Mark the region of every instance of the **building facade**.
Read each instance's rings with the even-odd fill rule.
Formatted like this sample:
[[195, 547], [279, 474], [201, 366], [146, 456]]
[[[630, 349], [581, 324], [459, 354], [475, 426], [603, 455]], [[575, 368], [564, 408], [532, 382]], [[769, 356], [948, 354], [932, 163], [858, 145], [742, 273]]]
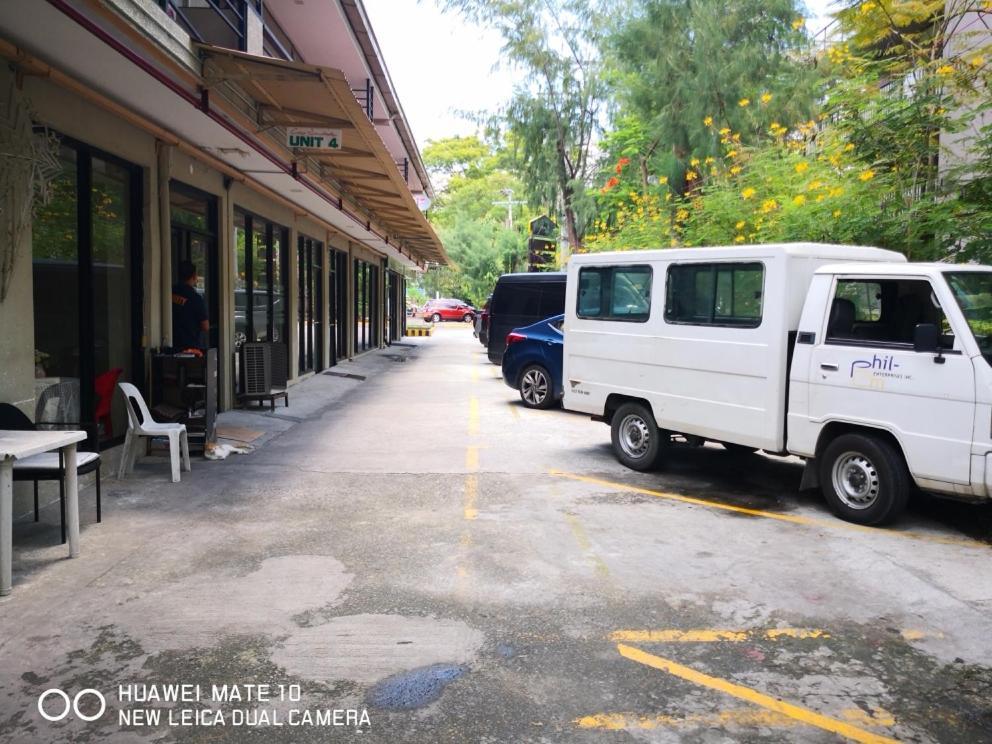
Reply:
[[94, 442], [105, 448], [119, 441], [127, 423], [122, 399], [114, 394], [108, 411], [103, 388], [124, 379], [147, 391], [151, 353], [172, 347], [172, 289], [180, 261], [194, 261], [209, 316], [209, 345], [218, 350], [220, 408], [233, 407], [238, 395], [237, 351], [244, 341], [274, 341], [287, 345], [290, 382], [391, 342], [404, 333], [406, 277], [428, 263], [446, 263], [444, 249], [417, 204], [433, 192], [360, 0], [9, 0], [0, 4], [0, 84], [8, 161], [33, 163], [5, 176], [10, 194], [34, 194], [34, 204], [4, 211], [0, 312], [0, 400], [15, 403], [33, 418], [44, 389], [69, 381], [78, 387], [78, 414]]

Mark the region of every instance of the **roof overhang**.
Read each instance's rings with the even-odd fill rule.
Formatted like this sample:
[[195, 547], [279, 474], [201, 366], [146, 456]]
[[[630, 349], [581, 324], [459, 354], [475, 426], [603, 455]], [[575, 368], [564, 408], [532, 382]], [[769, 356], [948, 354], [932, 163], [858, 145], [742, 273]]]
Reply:
[[424, 262], [448, 263], [448, 259], [438, 237], [415, 201], [401, 173], [375, 128], [355, 98], [343, 73], [336, 69], [251, 55], [201, 43], [196, 48], [203, 60], [202, 76], [208, 89], [228, 82], [242, 91], [255, 103], [260, 130], [288, 127], [319, 127], [342, 130], [341, 149], [293, 151], [301, 168], [334, 191], [343, 191], [387, 228], [395, 239]]

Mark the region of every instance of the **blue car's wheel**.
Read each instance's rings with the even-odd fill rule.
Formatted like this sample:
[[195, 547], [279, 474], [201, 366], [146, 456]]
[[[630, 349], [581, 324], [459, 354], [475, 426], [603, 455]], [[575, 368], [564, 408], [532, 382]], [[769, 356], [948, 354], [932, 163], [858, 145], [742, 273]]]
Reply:
[[544, 409], [551, 407], [555, 400], [550, 375], [544, 367], [537, 365], [532, 365], [525, 368], [520, 376], [519, 391], [522, 402], [529, 408]]

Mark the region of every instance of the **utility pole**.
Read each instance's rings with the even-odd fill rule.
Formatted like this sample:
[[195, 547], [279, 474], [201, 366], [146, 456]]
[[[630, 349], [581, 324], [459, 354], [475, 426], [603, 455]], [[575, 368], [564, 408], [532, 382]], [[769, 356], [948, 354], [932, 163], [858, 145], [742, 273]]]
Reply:
[[504, 206], [508, 208], [508, 226], [511, 231], [513, 228], [513, 209], [514, 205], [522, 205], [526, 202], [519, 200], [513, 200], [513, 189], [509, 188], [501, 189], [501, 193], [508, 198], [504, 201], [499, 201], [493, 202], [493, 206]]

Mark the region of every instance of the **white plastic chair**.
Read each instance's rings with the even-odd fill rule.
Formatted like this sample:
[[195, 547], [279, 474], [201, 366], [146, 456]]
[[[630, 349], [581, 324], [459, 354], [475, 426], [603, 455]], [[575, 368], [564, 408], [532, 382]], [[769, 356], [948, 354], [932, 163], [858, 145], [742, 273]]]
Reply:
[[180, 482], [180, 449], [184, 471], [191, 472], [188, 442], [188, 434], [184, 424], [155, 422], [141, 394], [134, 385], [121, 381], [118, 385], [124, 395], [129, 419], [129, 423], [118, 473], [118, 479], [123, 479], [126, 474], [132, 471], [139, 452], [141, 437], [168, 437], [173, 482]]

